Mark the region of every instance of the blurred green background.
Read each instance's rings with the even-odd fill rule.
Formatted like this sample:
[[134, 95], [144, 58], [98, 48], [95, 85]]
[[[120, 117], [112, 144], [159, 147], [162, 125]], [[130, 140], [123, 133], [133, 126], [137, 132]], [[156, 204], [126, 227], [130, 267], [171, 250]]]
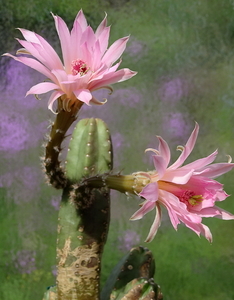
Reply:
[[[60, 52], [59, 43], [50, 12], [60, 15], [71, 27], [76, 14], [82, 7], [90, 25], [96, 28], [107, 11], [111, 32], [110, 43], [119, 38], [131, 34], [121, 67], [126, 67], [139, 72], [134, 78], [114, 86], [115, 92], [110, 96], [101, 90], [97, 96], [101, 99], [107, 97], [109, 101], [102, 107], [83, 107], [78, 117], [100, 117], [107, 123], [112, 134], [114, 149], [114, 170], [126, 174], [141, 170], [151, 170], [153, 166], [149, 154], [143, 154], [146, 147], [157, 147], [155, 135], [160, 135], [167, 140], [172, 150], [172, 161], [177, 157], [176, 146], [185, 143], [193, 128], [196, 120], [201, 127], [197, 144], [190, 160], [205, 156], [219, 148], [218, 161], [227, 161], [226, 153], [234, 157], [234, 51], [234, 1], [224, 0], [186, 0], [93, 0], [89, 1], [1, 0], [0, 21], [0, 48], [2, 53], [7, 52], [13, 53], [20, 47], [13, 37], [21, 37], [15, 28], [20, 27], [35, 31], [43, 36]], [[24, 97], [30, 87], [44, 79], [41, 74], [3, 56], [0, 67], [1, 72], [0, 147], [1, 163], [0, 176], [0, 300], [41, 300], [46, 287], [55, 283], [55, 259], [56, 225], [60, 196], [60, 192], [46, 185], [41, 169], [39, 157], [44, 154], [41, 145], [48, 130], [48, 119], [55, 117], [47, 109], [48, 94], [39, 101], [32, 96]], [[163, 222], [155, 239], [149, 244], [144, 243], [155, 212], [138, 221], [130, 222], [129, 218], [138, 208], [139, 199], [112, 192], [112, 216], [109, 238], [103, 257], [102, 284], [106, 279], [111, 269], [122, 255], [133, 246], [139, 244], [146, 246], [154, 253], [157, 269], [155, 280], [161, 286], [165, 300], [201, 300], [234, 299], [234, 222], [215, 219], [203, 220], [211, 229], [214, 240], [212, 244], [180, 225], [177, 233], [172, 227], [167, 216], [167, 212], [163, 210]], [[220, 178], [230, 198], [218, 205], [234, 214], [234, 172]]]

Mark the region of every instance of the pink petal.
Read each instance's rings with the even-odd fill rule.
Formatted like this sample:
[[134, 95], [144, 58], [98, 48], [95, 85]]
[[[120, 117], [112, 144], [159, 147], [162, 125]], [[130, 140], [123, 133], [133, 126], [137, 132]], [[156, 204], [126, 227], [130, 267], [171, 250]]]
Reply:
[[213, 217], [217, 216], [221, 214], [218, 208], [219, 207], [206, 207], [206, 208], [199, 210], [201, 211], [196, 211], [196, 214], [202, 217]]
[[[160, 189], [160, 203], [162, 203], [167, 209], [170, 220], [175, 230], [177, 230], [177, 226], [180, 222], [176, 213], [175, 209], [172, 207], [170, 202], [175, 200], [176, 197], [179, 202], [177, 197], [170, 193], [165, 191], [161, 191]], [[179, 205], [178, 208], [179, 210]]]
[[170, 161], [170, 150], [168, 145], [166, 141], [159, 136], [157, 136], [157, 137], [159, 141], [159, 149], [158, 149], [160, 154], [164, 159], [166, 162], [166, 167], [167, 167]]
[[105, 16], [101, 23], [99, 25], [97, 29], [96, 30], [95, 34], [98, 39], [99, 37], [103, 32], [104, 31], [105, 31], [107, 24], [107, 15], [105, 12]]
[[128, 69], [122, 69], [114, 73], [105, 75], [100, 81], [98, 79], [96, 82], [92, 82], [90, 85], [90, 90], [96, 90], [102, 87], [103, 86], [109, 85], [117, 82], [121, 82], [129, 79], [137, 74], [137, 72], [132, 71]]
[[216, 217], [224, 220], [230, 220], [234, 219], [234, 215], [225, 210], [221, 209], [222, 208], [214, 207], [217, 208], [220, 214], [218, 215], [216, 215]]
[[97, 39], [99, 40], [101, 52], [103, 56], [103, 54], [106, 50], [108, 46], [109, 36], [110, 31], [110, 27], [106, 27], [107, 25], [107, 14], [105, 17], [98, 27], [95, 33]]
[[162, 177], [163, 177], [166, 171], [167, 163], [167, 161], [165, 161], [164, 157], [157, 155], [153, 155], [153, 160], [156, 171], [158, 174], [159, 181]]
[[157, 233], [159, 226], [160, 228], [161, 222], [161, 211], [160, 204], [159, 206], [157, 202], [156, 204], [156, 215], [153, 223], [150, 229], [150, 231], [145, 241], [146, 242], [151, 242]]
[[164, 175], [161, 179], [161, 180], [178, 184], [186, 184], [190, 179], [193, 174], [194, 171], [190, 169], [179, 169], [173, 170], [167, 169], [167, 170]]
[[57, 113], [53, 110], [53, 104], [58, 98], [64, 94], [62, 91], [56, 91], [52, 93], [49, 99], [48, 104], [48, 109], [50, 109], [53, 113]]
[[199, 159], [198, 159], [195, 161], [190, 163], [185, 166], [186, 168], [190, 168], [196, 170], [203, 168], [209, 164], [211, 164], [215, 159], [218, 153], [217, 149], [216, 151], [213, 152], [213, 153], [206, 157]]
[[63, 58], [66, 72], [69, 73], [70, 73], [71, 67], [71, 63], [72, 61], [71, 56], [71, 50], [70, 50], [72, 46], [71, 42], [71, 38], [70, 33], [66, 24], [63, 19], [58, 16], [56, 16], [52, 14], [54, 18], [55, 24], [59, 37], [62, 50]]
[[73, 91], [73, 92], [77, 98], [79, 100], [87, 104], [88, 106], [91, 99], [92, 99], [92, 95], [88, 89], [79, 89], [81, 90]]
[[204, 170], [195, 173], [196, 175], [200, 175], [211, 178], [215, 178], [219, 176], [228, 172], [234, 168], [234, 163], [218, 163], [216, 164], [211, 165], [207, 166]]
[[101, 47], [101, 51], [102, 55], [106, 52], [108, 46], [110, 31], [110, 27], [107, 27], [107, 29], [106, 27], [100, 35], [98, 39]]
[[122, 54], [124, 51], [126, 47], [126, 45], [129, 39], [129, 37], [124, 37], [120, 39], [119, 39], [113, 43], [104, 55], [102, 59], [102, 62], [108, 67], [110, 67], [115, 61], [119, 59], [119, 58]]
[[63, 65], [58, 55], [51, 45], [42, 37], [40, 35], [36, 35], [41, 44], [43, 48], [43, 54], [48, 64], [48, 61], [51, 61], [53, 63], [51, 69], [63, 69]]
[[36, 70], [44, 75], [53, 81], [56, 81], [56, 78], [46, 67], [36, 60], [31, 58], [20, 56], [22, 57], [16, 57], [10, 54], [6, 53], [5, 52], [4, 56], [8, 56], [14, 59], [15, 60], [20, 62]]
[[39, 43], [39, 41], [37, 35], [36, 36], [35, 32], [30, 31], [26, 29], [20, 28], [18, 28], [22, 34], [25, 39], [26, 40], [31, 43]]
[[82, 30], [80, 25], [79, 22], [74, 22], [74, 24], [71, 33], [72, 48], [70, 49], [71, 51], [71, 61], [78, 59], [82, 57], [81, 45], [80, 42], [82, 35]]
[[130, 220], [138, 220], [140, 219], [146, 214], [155, 208], [155, 204], [154, 202], [146, 201], [145, 201], [141, 208], [131, 216]]
[[156, 202], [158, 199], [158, 192], [159, 194], [158, 188], [158, 184], [155, 182], [151, 183], [150, 183], [146, 186], [145, 186], [139, 195], [144, 198], [151, 202]]
[[46, 63], [46, 62], [42, 55], [39, 53], [38, 48], [41, 47], [39, 44], [30, 42], [23, 40], [17, 39], [17, 40], [30, 54], [36, 58], [41, 62], [44, 64]]
[[40, 83], [31, 87], [29, 91], [27, 92], [26, 96], [30, 94], [41, 94], [49, 92], [47, 91], [55, 90], [59, 89], [59, 86], [53, 83], [49, 82], [43, 82], [41, 83]]
[[93, 53], [90, 51], [89, 46], [87, 42], [86, 42], [81, 46], [82, 54], [82, 58], [84, 61], [92, 70], [93, 71], [92, 67], [93, 63], [92, 64], [93, 60]]
[[97, 69], [90, 80], [90, 86], [92, 86], [92, 87], [101, 82], [102, 79], [103, 81], [112, 76], [118, 68], [121, 63], [121, 61], [118, 62], [118, 63], [108, 69], [104, 64], [101, 64], [99, 69]]
[[88, 47], [89, 51], [92, 51], [92, 49], [96, 41], [96, 37], [93, 30], [89, 25], [84, 32], [83, 31], [82, 37], [80, 42], [82, 46], [83, 43], [86, 43], [87, 45], [87, 49]]
[[219, 191], [217, 191], [216, 196], [216, 201], [222, 201], [226, 199], [226, 198], [230, 196], [224, 191], [222, 190]]
[[201, 233], [209, 242], [212, 242], [212, 235], [209, 228], [205, 225], [201, 223], [198, 224], [196, 223], [185, 221], [183, 221], [186, 226], [187, 227], [192, 230], [193, 230], [199, 237]]
[[174, 164], [173, 164], [168, 168], [171, 169], [176, 169], [181, 166], [190, 154], [192, 151], [195, 145], [195, 144], [199, 130], [199, 126], [196, 122], [195, 127], [188, 140], [181, 154]]
[[82, 10], [82, 8], [78, 13], [75, 19], [74, 23], [78, 22], [82, 30], [82, 32], [84, 32], [87, 26], [87, 22]]
[[[37, 44], [41, 46], [39, 49], [37, 48], [38, 53], [45, 58], [43, 59], [48, 63], [45, 65], [49, 65], [51, 63], [52, 63], [51, 68], [52, 69], [64, 68], [63, 67], [62, 63], [59, 57], [51, 45], [41, 36], [30, 31], [24, 29], [20, 29], [19, 27], [19, 29], [23, 35], [26, 40], [34, 44]], [[29, 51], [34, 57], [34, 54], [29, 50]], [[41, 51], [38, 50], [41, 49]]]
[[94, 97], [93, 96], [89, 103], [91, 104], [98, 105], [102, 105], [106, 103], [107, 101], [107, 99], [104, 99], [103, 102], [102, 102], [98, 100]]
[[91, 60], [92, 62], [90, 66], [93, 72], [95, 72], [100, 68], [101, 64], [101, 52], [99, 40], [98, 42], [97, 40], [94, 46], [94, 50], [92, 54], [92, 60]]

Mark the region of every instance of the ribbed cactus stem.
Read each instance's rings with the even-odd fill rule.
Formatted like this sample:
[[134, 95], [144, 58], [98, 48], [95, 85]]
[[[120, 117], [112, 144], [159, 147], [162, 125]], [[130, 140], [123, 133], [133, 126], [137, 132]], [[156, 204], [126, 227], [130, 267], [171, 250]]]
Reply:
[[57, 266], [58, 270], [57, 281], [57, 300], [99, 300], [100, 267], [101, 257], [106, 240], [108, 231], [110, 215], [109, 190], [105, 187], [97, 188], [88, 187], [84, 185], [79, 187], [79, 183], [83, 177], [109, 171], [112, 166], [112, 150], [109, 132], [104, 122], [98, 119], [84, 119], [78, 123], [73, 133], [67, 157], [66, 170], [66, 176], [68, 180], [68, 184], [63, 192], [62, 201], [59, 213], [57, 249]]
[[153, 278], [155, 271], [155, 263], [152, 252], [148, 249], [140, 246], [131, 249], [129, 253], [122, 258], [113, 270], [108, 279], [102, 291], [101, 300], [161, 300], [163, 299], [161, 291], [159, 286], [155, 283]]

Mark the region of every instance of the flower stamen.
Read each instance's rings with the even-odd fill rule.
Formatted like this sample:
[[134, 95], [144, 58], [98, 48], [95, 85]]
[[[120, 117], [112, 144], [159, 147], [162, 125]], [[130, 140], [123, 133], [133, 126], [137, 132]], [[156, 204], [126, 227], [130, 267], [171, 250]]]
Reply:
[[194, 195], [196, 194], [192, 191], [188, 190], [184, 192], [183, 192], [181, 196], [179, 196], [179, 200], [184, 203], [188, 205], [189, 204], [193, 206], [195, 206], [199, 204], [203, 199], [202, 195]]
[[80, 74], [80, 76], [81, 76], [85, 75], [88, 71], [88, 69], [86, 63], [84, 61], [77, 59], [78, 60], [73, 60], [71, 65], [72, 67], [72, 71], [71, 69], [72, 75], [73, 75], [76, 76], [74, 75]]

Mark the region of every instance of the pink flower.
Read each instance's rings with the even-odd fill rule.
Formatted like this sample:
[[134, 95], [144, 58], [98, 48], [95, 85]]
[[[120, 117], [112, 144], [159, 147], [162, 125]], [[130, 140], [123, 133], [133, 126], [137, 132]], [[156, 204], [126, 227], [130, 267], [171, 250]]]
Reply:
[[212, 241], [212, 235], [209, 228], [202, 223], [202, 217], [217, 217], [225, 220], [234, 219], [234, 215], [222, 209], [215, 206], [215, 202], [225, 200], [228, 196], [223, 189], [223, 185], [213, 179], [229, 171], [234, 167], [234, 163], [221, 163], [211, 164], [215, 159], [217, 154], [217, 150], [208, 156], [182, 166], [184, 162], [193, 150], [197, 137], [199, 128], [197, 123], [192, 133], [185, 146], [177, 146], [181, 153], [179, 157], [172, 165], [168, 167], [170, 159], [170, 150], [165, 140], [158, 136], [159, 144], [159, 150], [149, 148], [145, 151], [152, 151], [156, 154], [153, 156], [154, 166], [157, 171], [135, 173], [135, 176], [147, 177], [149, 182], [138, 195], [146, 199], [141, 207], [130, 219], [135, 220], [140, 219], [148, 212], [156, 208], [156, 216], [146, 241], [151, 241], [154, 237], [160, 225], [161, 219], [161, 205], [167, 209], [173, 227], [177, 230], [177, 225], [181, 222], [200, 236], [200, 234], [205, 236], [207, 240]]
[[19, 29], [26, 40], [17, 40], [24, 48], [19, 50], [16, 54], [25, 54], [33, 56], [34, 58], [22, 56], [17, 57], [7, 53], [3, 55], [9, 56], [22, 63], [38, 71], [47, 77], [49, 81], [40, 83], [32, 87], [26, 94], [42, 94], [51, 91], [53, 91], [49, 99], [48, 108], [53, 111], [53, 104], [59, 97], [62, 101], [62, 106], [65, 111], [70, 111], [71, 105], [76, 105], [80, 106], [84, 103], [90, 106], [90, 103], [101, 104], [106, 102], [100, 102], [92, 96], [91, 92], [101, 88], [107, 88], [112, 91], [109, 85], [118, 82], [124, 81], [133, 77], [136, 73], [126, 68], [117, 70], [122, 60], [113, 65], [120, 57], [124, 51], [129, 37], [124, 37], [117, 40], [107, 50], [109, 37], [110, 27], [107, 27], [107, 21], [106, 16], [95, 31], [88, 25], [82, 10], [80, 10], [75, 19], [71, 33], [62, 18], [53, 15], [61, 45], [63, 58], [63, 63], [58, 55], [49, 43], [41, 36], [31, 31], [24, 29]]

